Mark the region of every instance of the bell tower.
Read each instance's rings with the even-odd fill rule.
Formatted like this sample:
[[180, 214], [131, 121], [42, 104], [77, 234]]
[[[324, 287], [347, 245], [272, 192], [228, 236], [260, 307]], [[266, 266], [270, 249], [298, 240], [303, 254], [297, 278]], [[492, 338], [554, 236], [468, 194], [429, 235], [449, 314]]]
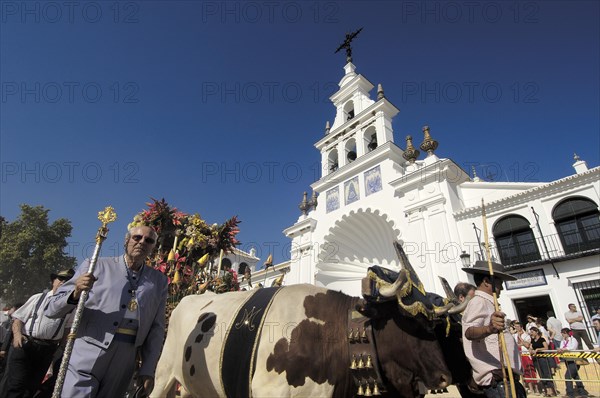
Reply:
[[334, 122], [330, 127], [327, 121], [324, 137], [315, 144], [316, 148], [321, 151], [322, 177], [329, 175], [374, 150], [379, 146], [387, 142], [393, 142], [392, 118], [400, 111], [386, 99], [381, 84], [378, 86], [376, 100], [371, 99], [369, 93], [375, 86], [363, 76], [356, 73], [355, 64], [347, 63], [344, 68], [345, 73], [339, 84], [339, 90], [330, 97], [336, 110]]

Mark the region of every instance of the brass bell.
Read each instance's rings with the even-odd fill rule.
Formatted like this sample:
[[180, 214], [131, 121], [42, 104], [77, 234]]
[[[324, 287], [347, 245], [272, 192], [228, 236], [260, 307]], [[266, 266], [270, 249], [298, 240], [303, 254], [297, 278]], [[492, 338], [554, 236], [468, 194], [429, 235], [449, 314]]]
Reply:
[[380, 391], [379, 391], [377, 383], [374, 383], [373, 394], [374, 396], [378, 396], [381, 395]]
[[354, 354], [353, 354], [350, 366], [350, 369], [355, 369], [357, 368], [356, 363], [356, 358]]
[[358, 396], [363, 396], [364, 394], [363, 387], [362, 389], [362, 384], [363, 383], [359, 384], [359, 387], [357, 393]]
[[351, 328], [348, 335], [348, 340], [351, 342], [353, 342], [354, 338], [353, 329]]
[[364, 392], [364, 395], [367, 396], [372, 396], [372, 394], [368, 381], [366, 384], [366, 388]]
[[362, 353], [359, 358], [359, 360], [357, 366], [358, 369], [363, 369], [365, 367], [364, 364], [362, 356]]
[[361, 337], [363, 341], [364, 342], [368, 342], [367, 333], [366, 335], [366, 330], [364, 327], [362, 333]]
[[372, 359], [370, 354], [369, 356], [368, 354], [367, 359], [365, 366], [367, 368], [371, 368], [373, 367], [372, 363]]
[[360, 332], [358, 327], [354, 333], [354, 340], [358, 342], [360, 342]]

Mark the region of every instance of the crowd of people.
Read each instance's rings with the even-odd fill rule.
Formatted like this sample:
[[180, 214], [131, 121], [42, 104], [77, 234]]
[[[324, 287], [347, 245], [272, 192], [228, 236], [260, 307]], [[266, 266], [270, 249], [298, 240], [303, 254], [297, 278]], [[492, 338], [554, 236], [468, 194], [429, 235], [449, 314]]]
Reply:
[[[42, 398], [51, 396], [75, 310], [83, 293], [87, 295], [62, 388], [62, 397], [123, 397], [128, 389], [135, 371], [137, 384], [136, 397], [145, 397], [153, 390], [154, 374], [162, 347], [165, 331], [165, 307], [167, 295], [167, 278], [160, 272], [144, 265], [159, 237], [151, 227], [139, 226], [130, 229], [125, 236], [125, 253], [122, 257], [98, 259], [93, 273], [89, 273], [89, 260], [85, 260], [76, 270], [63, 270], [50, 275], [51, 289], [32, 296], [22, 305], [11, 306], [9, 319], [0, 328], [1, 337], [0, 360], [6, 367], [0, 381], [0, 396], [10, 398], [33, 397]], [[584, 342], [589, 349], [600, 351], [599, 346], [594, 347], [586, 332], [582, 314], [573, 303], [564, 317], [569, 324], [568, 329], [549, 311], [546, 320], [528, 314], [525, 327], [518, 321], [509, 321], [496, 305], [505, 281], [516, 280], [514, 276], [505, 273], [501, 264], [492, 263], [493, 274], [487, 262], [477, 261], [474, 266], [462, 269], [473, 276], [475, 285], [459, 282], [453, 291], [459, 302], [469, 301], [461, 317], [463, 335], [462, 344], [473, 371], [474, 389], [487, 398], [506, 398], [505, 391], [515, 389], [515, 398], [524, 398], [528, 392], [557, 397], [558, 389], [552, 378], [560, 367], [554, 357], [542, 357], [535, 354], [550, 350], [560, 352], [582, 349]], [[581, 398], [590, 396], [578, 374], [580, 362], [568, 358], [565, 362], [566, 398]], [[600, 341], [600, 308], [592, 319]], [[511, 373], [506, 370], [502, 360], [503, 355], [509, 359]], [[448, 390], [435, 390], [431, 393], [442, 393]]]

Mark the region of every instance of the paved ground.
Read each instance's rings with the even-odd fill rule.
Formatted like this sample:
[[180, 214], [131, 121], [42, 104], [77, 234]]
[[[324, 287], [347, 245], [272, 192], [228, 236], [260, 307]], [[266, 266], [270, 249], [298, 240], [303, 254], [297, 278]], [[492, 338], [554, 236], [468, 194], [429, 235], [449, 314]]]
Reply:
[[[591, 363], [588, 365], [580, 367], [579, 374], [588, 392], [594, 397], [600, 398], [600, 365], [596, 363]], [[448, 389], [448, 393], [438, 394], [427, 394], [426, 398], [462, 398], [455, 386], [450, 386]], [[556, 386], [560, 392], [559, 397], [565, 394], [564, 365], [561, 364], [561, 372], [557, 373], [555, 380]], [[542, 397], [541, 394], [530, 393], [527, 397]]]

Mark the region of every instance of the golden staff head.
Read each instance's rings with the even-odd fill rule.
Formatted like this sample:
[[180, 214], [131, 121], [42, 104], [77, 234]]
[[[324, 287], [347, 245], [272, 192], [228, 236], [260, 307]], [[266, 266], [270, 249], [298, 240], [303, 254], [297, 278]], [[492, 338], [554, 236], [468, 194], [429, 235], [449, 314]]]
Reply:
[[108, 206], [103, 210], [98, 213], [98, 218], [102, 224], [97, 233], [96, 238], [96, 243], [99, 244], [106, 239], [108, 231], [107, 224], [114, 222], [117, 218], [116, 212], [112, 206]]

